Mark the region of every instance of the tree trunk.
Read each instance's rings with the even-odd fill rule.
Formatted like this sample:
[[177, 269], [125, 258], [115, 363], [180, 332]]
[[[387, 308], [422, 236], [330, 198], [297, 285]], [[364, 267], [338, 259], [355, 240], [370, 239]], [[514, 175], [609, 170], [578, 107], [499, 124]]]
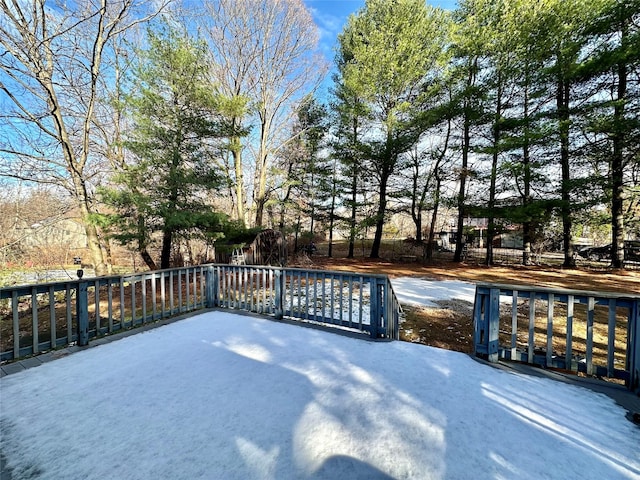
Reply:
[[[356, 162], [355, 149], [354, 149], [351, 168], [352, 168], [351, 175], [352, 173], [351, 182], [351, 213], [349, 225], [350, 225], [349, 244], [347, 258], [354, 258], [355, 240], [357, 217], [357, 191], [358, 171], [356, 167]], [[353, 140], [354, 145], [356, 145], [358, 133], [358, 121], [357, 117], [354, 117], [352, 126]]]
[[169, 228], [165, 228], [163, 231], [163, 236], [161, 254], [161, 269], [166, 269], [171, 267], [171, 252], [173, 236], [173, 231]]
[[265, 113], [262, 114], [260, 144], [258, 152], [258, 157], [256, 163], [256, 178], [254, 182], [254, 200], [256, 211], [255, 222], [255, 226], [259, 227], [263, 226], [263, 222], [264, 210], [267, 199], [266, 191], [268, 154], [267, 145], [267, 137], [270, 127], [267, 121], [264, 117]]
[[236, 209], [237, 218], [244, 226], [246, 221], [245, 214], [245, 210], [244, 181], [242, 159], [242, 151], [240, 143], [240, 138], [236, 137], [231, 139], [232, 145], [233, 143], [232, 154], [234, 160], [235, 178]]
[[[627, 94], [627, 64], [622, 60], [617, 66], [618, 79], [617, 98], [614, 109], [614, 117], [613, 154], [611, 162], [611, 177], [612, 199], [611, 203], [612, 217], [612, 248], [611, 253], [612, 267], [621, 269], [624, 265], [624, 238], [625, 234], [624, 215], [624, 188], [623, 179], [624, 163], [623, 148], [625, 141], [622, 125], [624, 121], [625, 105]], [[628, 30], [627, 23], [622, 23], [622, 41], [623, 46], [627, 44]]]
[[502, 76], [500, 71], [498, 71], [496, 103], [496, 107], [493, 128], [493, 146], [492, 161], [490, 183], [488, 207], [489, 213], [487, 227], [487, 241], [485, 263], [488, 266], [493, 265], [494, 261], [493, 254], [493, 244], [495, 236], [495, 218], [493, 214], [496, 202], [496, 191], [497, 171], [499, 156], [499, 144], [501, 133], [502, 103]]
[[[464, 109], [462, 156], [462, 163], [460, 173], [460, 182], [457, 200], [458, 216], [457, 220], [456, 247], [453, 262], [461, 262], [462, 258], [464, 234], [464, 219], [466, 207], [466, 184], [468, 173], [468, 159], [470, 148], [471, 108], [472, 108], [470, 100], [468, 96], [464, 101]], [[466, 86], [469, 91], [474, 84], [477, 67], [477, 58], [474, 58], [468, 68], [469, 68]]]
[[139, 252], [143, 260], [149, 269], [150, 270], [157, 270], [157, 266], [155, 262], [149, 253], [147, 249], [143, 247], [143, 248], [139, 249]]
[[470, 146], [470, 121], [468, 108], [465, 108], [465, 114], [463, 130], [462, 163], [459, 178], [460, 184], [457, 199], [458, 216], [457, 219], [456, 245], [453, 262], [462, 262], [462, 255], [464, 239], [464, 219], [466, 207], [465, 203], [466, 191], [466, 182], [468, 171], [468, 157]]
[[440, 198], [441, 178], [439, 170], [439, 167], [437, 167], [435, 173], [436, 184], [435, 191], [433, 208], [430, 225], [430, 229], [428, 237], [426, 255], [427, 260], [433, 260], [433, 249], [435, 241], [435, 228], [437, 223], [437, 219], [439, 208]]
[[387, 198], [386, 193], [387, 185], [390, 174], [387, 167], [383, 167], [380, 184], [378, 209], [376, 215], [376, 229], [370, 255], [370, 258], [379, 258], [382, 237], [385, 217]]
[[92, 213], [88, 193], [84, 181], [78, 176], [74, 174], [73, 179], [76, 201], [79, 209], [87, 239], [87, 244], [90, 256], [91, 262], [93, 264], [96, 276], [108, 275], [108, 269], [104, 259], [103, 251], [97, 229], [90, 219]]
[[570, 84], [567, 79], [562, 77], [558, 79], [557, 92], [557, 104], [560, 139], [560, 156], [562, 173], [561, 194], [562, 205], [561, 211], [563, 226], [563, 239], [564, 261], [563, 266], [567, 268], [571, 268], [575, 267], [574, 251], [572, 239], [571, 184], [569, 148], [569, 122], [570, 118], [569, 105]]

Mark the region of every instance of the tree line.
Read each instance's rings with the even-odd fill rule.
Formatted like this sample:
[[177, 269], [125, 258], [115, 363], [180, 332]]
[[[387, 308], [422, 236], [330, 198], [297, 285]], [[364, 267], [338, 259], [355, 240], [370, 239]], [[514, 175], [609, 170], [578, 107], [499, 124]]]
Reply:
[[353, 256], [356, 238], [373, 234], [370, 257], [378, 257], [388, 217], [401, 212], [413, 219], [416, 241], [424, 242], [431, 256], [439, 216], [444, 208], [456, 211], [456, 261], [461, 261], [466, 217], [488, 219], [486, 264], [493, 263], [493, 238], [514, 225], [521, 226], [524, 264], [531, 262], [534, 245], [555, 230], [568, 267], [574, 265], [574, 239], [582, 227], [605, 230], [611, 237], [613, 267], [624, 265], [624, 240], [640, 235], [639, 19], [640, 1], [614, 0], [465, 0], [452, 12], [429, 6], [422, 0], [367, 0], [364, 7], [349, 18], [337, 42], [330, 95], [319, 98], [315, 91], [330, 67], [318, 52], [318, 30], [302, 0], [209, 0], [185, 7], [178, 2], [109, 1], [76, 3], [72, 8], [40, 0], [0, 4], [0, 89], [3, 93], [2, 175], [13, 180], [55, 185], [72, 199], [86, 229], [91, 260], [98, 274], [109, 272], [109, 241], [119, 241], [138, 252], [150, 268], [166, 268], [180, 243], [194, 239], [210, 243], [267, 227], [294, 234], [328, 232], [330, 250], [335, 231], [349, 238], [349, 256]]

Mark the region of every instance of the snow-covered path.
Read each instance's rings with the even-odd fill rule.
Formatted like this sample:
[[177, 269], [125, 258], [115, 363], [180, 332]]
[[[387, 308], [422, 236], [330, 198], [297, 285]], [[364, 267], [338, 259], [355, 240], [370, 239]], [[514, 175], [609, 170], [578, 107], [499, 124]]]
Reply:
[[15, 479], [383, 479], [398, 478], [429, 479], [640, 479], [640, 429], [625, 419], [625, 412], [609, 398], [580, 388], [543, 379], [511, 374], [480, 364], [463, 354], [402, 342], [370, 342], [308, 328], [224, 312], [210, 312], [103, 345], [0, 379], [0, 406], [1, 448]]

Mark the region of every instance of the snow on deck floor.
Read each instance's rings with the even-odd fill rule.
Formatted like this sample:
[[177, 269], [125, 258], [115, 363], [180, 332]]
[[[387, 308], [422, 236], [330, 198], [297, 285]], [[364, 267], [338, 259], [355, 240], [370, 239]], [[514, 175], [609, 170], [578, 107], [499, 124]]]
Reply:
[[369, 342], [313, 329], [224, 312], [209, 312], [91, 349], [0, 379], [1, 450], [15, 478], [68, 479], [457, 479], [640, 479], [640, 429], [625, 419], [625, 412], [607, 397], [580, 388], [547, 380], [503, 372], [476, 362], [464, 354], [401, 342]]

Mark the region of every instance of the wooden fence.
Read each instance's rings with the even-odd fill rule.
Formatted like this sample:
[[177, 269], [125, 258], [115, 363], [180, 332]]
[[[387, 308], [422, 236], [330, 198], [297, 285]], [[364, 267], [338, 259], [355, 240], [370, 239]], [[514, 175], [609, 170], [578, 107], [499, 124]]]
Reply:
[[270, 267], [218, 265], [211, 264], [128, 275], [91, 278], [24, 286], [0, 288], [0, 360], [7, 361], [72, 344], [87, 345], [91, 339], [199, 309], [218, 307], [254, 312], [279, 318], [287, 317], [367, 334], [372, 338], [397, 339], [400, 307], [387, 276]]
[[640, 296], [622, 294], [490, 284], [477, 284], [474, 311], [474, 350], [476, 355], [487, 358], [490, 362], [497, 362], [500, 358], [604, 377], [622, 379], [630, 390], [640, 393]]

